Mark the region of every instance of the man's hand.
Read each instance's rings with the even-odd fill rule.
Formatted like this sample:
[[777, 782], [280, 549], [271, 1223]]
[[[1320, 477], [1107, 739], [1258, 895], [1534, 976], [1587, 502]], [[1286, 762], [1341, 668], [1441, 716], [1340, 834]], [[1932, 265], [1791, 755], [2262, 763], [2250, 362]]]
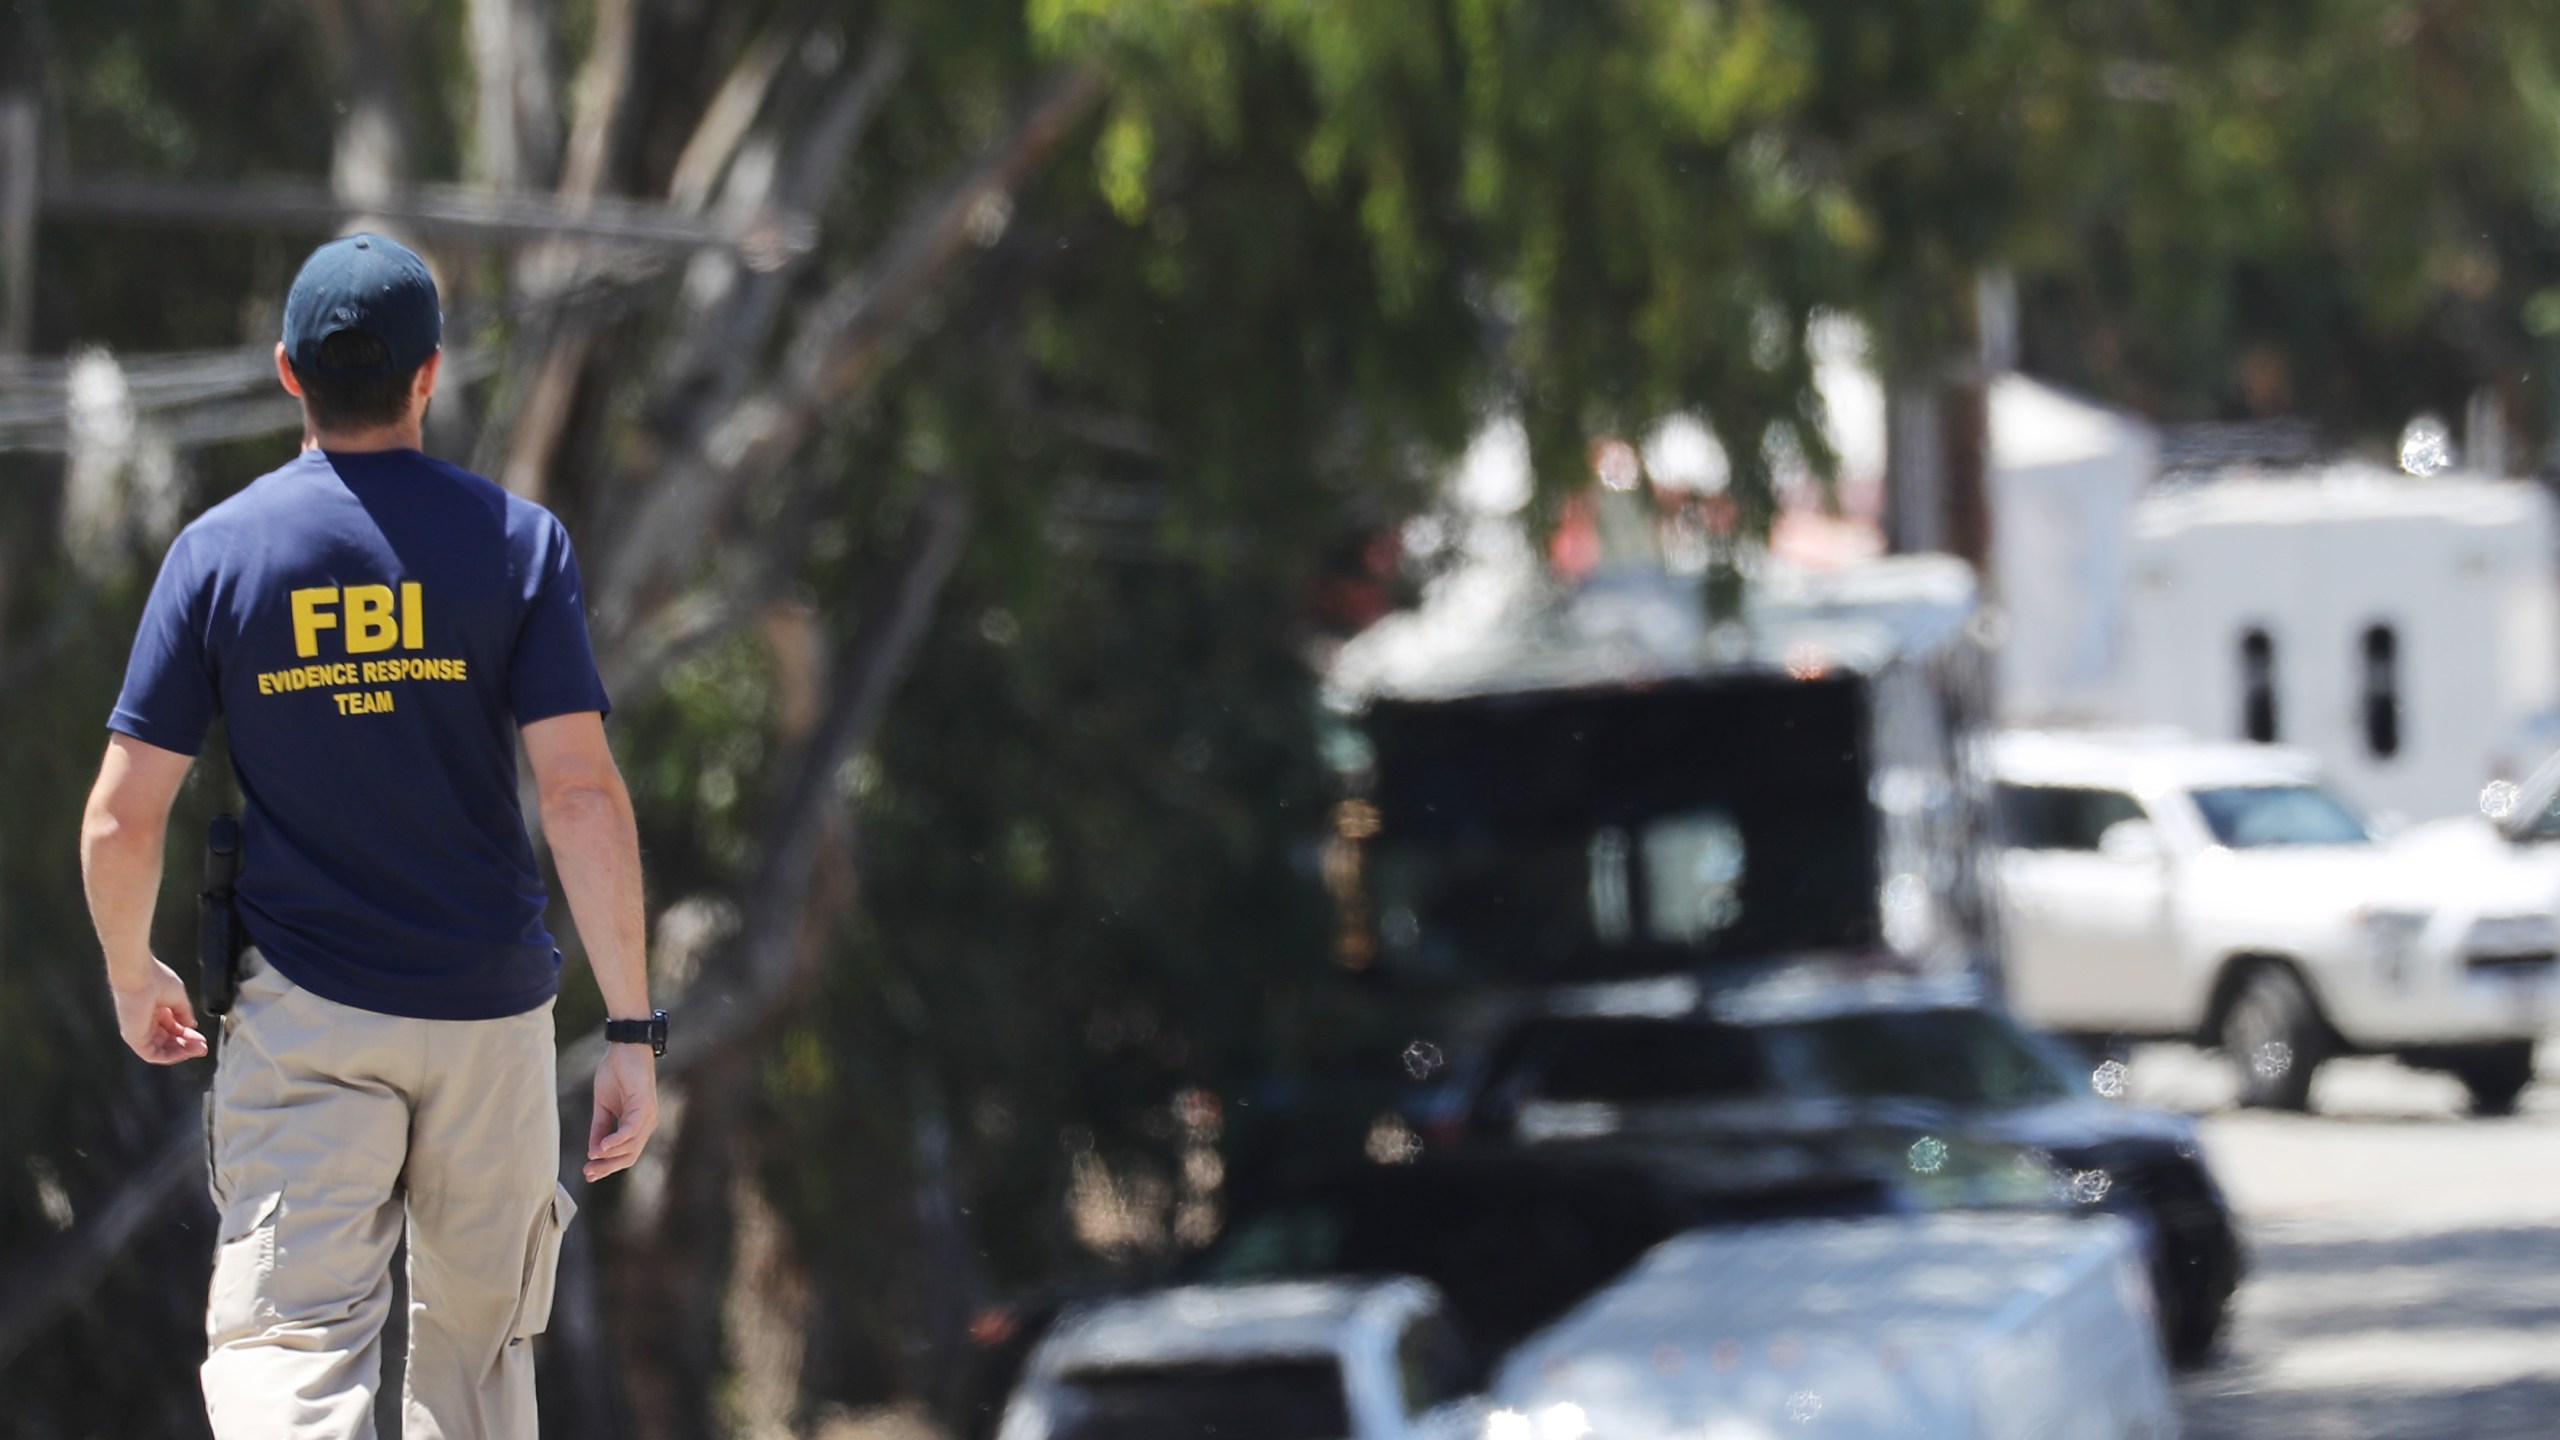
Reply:
[[119, 1031], [126, 1044], [141, 1058], [153, 1064], [170, 1065], [207, 1055], [207, 1040], [195, 1026], [195, 1016], [183, 982], [167, 965], [154, 959], [142, 984], [129, 988], [111, 981]]
[[637, 1161], [655, 1130], [658, 1120], [655, 1057], [646, 1046], [627, 1044], [609, 1045], [595, 1076], [593, 1117], [584, 1176], [591, 1183], [630, 1167]]
[[146, 1062], [167, 1065], [206, 1055], [208, 1048], [181, 980], [150, 953], [151, 923], [161, 881], [167, 818], [173, 800], [193, 761], [190, 756], [160, 749], [120, 733], [111, 736], [83, 818], [80, 851], [84, 886], [101, 944], [122, 1040]]

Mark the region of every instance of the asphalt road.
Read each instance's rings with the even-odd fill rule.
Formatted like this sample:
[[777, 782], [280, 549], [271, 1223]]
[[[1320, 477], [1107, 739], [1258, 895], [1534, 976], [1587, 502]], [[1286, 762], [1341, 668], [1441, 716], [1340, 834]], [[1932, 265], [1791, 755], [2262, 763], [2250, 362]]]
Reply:
[[2200, 1113], [2206, 1150], [2243, 1220], [2253, 1270], [2239, 1292], [2223, 1359], [2180, 1383], [2189, 1440], [2545, 1440], [2560, 1435], [2560, 1045], [2543, 1046], [2539, 1081], [2513, 1119], [2466, 1119], [2459, 1087], [2448, 1079], [2373, 1060], [2341, 1061], [2323, 1070], [2307, 1117], [2232, 1110], [2219, 1065], [2193, 1052], [2165, 1047], [2136, 1056], [2133, 1098]]

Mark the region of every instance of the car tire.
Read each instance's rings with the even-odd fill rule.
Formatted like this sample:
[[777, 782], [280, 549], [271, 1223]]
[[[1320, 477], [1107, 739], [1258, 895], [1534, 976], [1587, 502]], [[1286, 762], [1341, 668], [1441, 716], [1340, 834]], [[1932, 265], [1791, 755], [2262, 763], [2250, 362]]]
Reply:
[[2281, 964], [2263, 963], [2250, 969], [2223, 1013], [2217, 1040], [2238, 1074], [2238, 1096], [2242, 1106], [2300, 1111], [2308, 1109], [2312, 1079], [2327, 1050], [2326, 1031], [2307, 992], [2292, 971]]
[[2191, 1294], [2170, 1308], [2163, 1297], [2162, 1337], [2167, 1361], [2178, 1370], [2195, 1370], [2207, 1366], [2213, 1359], [2227, 1318], [2228, 1295], [2217, 1299]]
[[2227, 1326], [2231, 1300], [2245, 1265], [2230, 1219], [2199, 1162], [2190, 1161], [2174, 1173], [2143, 1166], [2127, 1172], [2126, 1178], [2143, 1198], [2155, 1244], [2152, 1272], [2156, 1309], [2164, 1354], [2176, 1369], [2193, 1370], [2213, 1363]]
[[2074, 1054], [2093, 1068], [2109, 1061], [2130, 1062], [2134, 1043], [2131, 1036], [2117, 1032], [2070, 1031], [2056, 1033], [2055, 1038], [2072, 1050]]
[[2520, 1040], [2476, 1047], [2457, 1054], [2447, 1066], [2469, 1093], [2472, 1114], [2482, 1116], [2512, 1115], [2522, 1092], [2534, 1079], [2534, 1041]]

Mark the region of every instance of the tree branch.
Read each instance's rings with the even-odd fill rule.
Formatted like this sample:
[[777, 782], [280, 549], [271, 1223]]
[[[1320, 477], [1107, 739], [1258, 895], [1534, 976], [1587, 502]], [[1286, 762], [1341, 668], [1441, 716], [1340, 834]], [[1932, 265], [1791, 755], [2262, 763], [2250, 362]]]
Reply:
[[819, 303], [796, 337], [782, 374], [771, 389], [739, 398], [714, 424], [698, 429], [668, 461], [613, 551], [599, 595], [599, 649], [609, 654], [667, 599], [683, 566], [694, 558], [740, 496], [780, 469], [829, 414], [866, 389], [889, 343], [919, 301], [951, 268], [968, 239], [971, 218], [985, 203], [1004, 201], [1060, 142], [1103, 92], [1097, 73], [1079, 67], [1057, 73], [1041, 86], [1014, 125], [951, 185], [907, 215], [867, 274], [840, 283]]
[[[805, 253], [782, 265], [742, 269], [734, 257], [713, 257], [724, 266], [715, 286], [724, 303], [681, 328], [651, 412], [656, 429], [682, 441], [706, 433], [715, 417], [738, 398], [777, 321], [783, 300], [809, 259]], [[848, 159], [906, 66], [907, 48], [894, 34], [875, 42], [861, 67], [839, 79], [798, 141], [788, 165], [768, 183], [775, 187], [761, 202], [808, 214], [820, 213], [839, 181]]]
[[558, 103], [552, 69], [552, 7], [548, 0], [469, 0], [467, 31], [475, 86], [473, 176], [499, 190], [515, 190], [546, 183], [559, 148]]

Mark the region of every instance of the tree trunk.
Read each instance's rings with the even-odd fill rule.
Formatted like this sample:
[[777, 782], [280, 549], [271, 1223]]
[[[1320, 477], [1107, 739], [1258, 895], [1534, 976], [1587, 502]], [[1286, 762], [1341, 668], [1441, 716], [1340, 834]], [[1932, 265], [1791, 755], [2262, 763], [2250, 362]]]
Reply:
[[1979, 369], [1953, 375], [1937, 393], [1942, 461], [1945, 549], [1970, 563], [1986, 594], [1992, 591], [1995, 579], [1992, 562], [1993, 517], [1989, 498], [1990, 445], [1987, 384]]
[[473, 179], [498, 189], [519, 190], [547, 184], [557, 162], [561, 137], [551, 41], [554, 19], [552, 0], [470, 0], [467, 32], [474, 66], [475, 94], [472, 164]]
[[1887, 545], [1895, 553], [1950, 553], [1969, 562], [1987, 593], [1993, 581], [1992, 556], [1994, 521], [1989, 498], [1990, 435], [1988, 405], [1990, 379], [2010, 343], [2002, 337], [2013, 325], [1998, 322], [1995, 312], [2009, 292], [1997, 284], [1980, 280], [1962, 292], [1965, 303], [1923, 312], [1907, 303], [1888, 307], [1886, 332], [1879, 347], [1887, 404], [1885, 522]]
[[[539, 502], [548, 499], [550, 473], [590, 353], [591, 321], [563, 311], [562, 302], [578, 285], [588, 247], [565, 240], [538, 246], [516, 257], [513, 267], [514, 308], [534, 310], [539, 317], [526, 324], [509, 368], [516, 382], [491, 417], [475, 453], [475, 463], [514, 492]], [[600, 199], [629, 107], [636, 40], [631, 0], [605, 0], [598, 5], [594, 34], [579, 76], [574, 124], [566, 146], [556, 198], [569, 212], [586, 212]], [[497, 79], [514, 80], [510, 62], [502, 62], [495, 73], [484, 65], [480, 75], [483, 103]], [[475, 35], [480, 8], [512, 7], [530, 0], [475, 0]]]
[[35, 87], [0, 79], [0, 357], [25, 354], [33, 340], [34, 245], [39, 188], [39, 105]]
[[628, 1433], [642, 1440], [717, 1440], [715, 1405], [722, 1369], [721, 1316], [733, 1236], [731, 1178], [752, 1157], [742, 1144], [757, 1066], [753, 1055], [729, 1053], [685, 1081], [683, 1118], [666, 1163], [667, 1195], [652, 1223], [616, 1237], [606, 1286], [616, 1314], [645, 1319], [612, 1327], [619, 1372], [626, 1384]]
[[338, 199], [357, 210], [386, 201], [406, 184], [412, 171], [406, 77], [401, 61], [408, 54], [401, 13], [394, 0], [311, 0], [314, 15], [333, 55], [345, 107], [333, 144], [331, 186]]

